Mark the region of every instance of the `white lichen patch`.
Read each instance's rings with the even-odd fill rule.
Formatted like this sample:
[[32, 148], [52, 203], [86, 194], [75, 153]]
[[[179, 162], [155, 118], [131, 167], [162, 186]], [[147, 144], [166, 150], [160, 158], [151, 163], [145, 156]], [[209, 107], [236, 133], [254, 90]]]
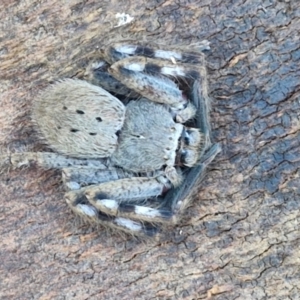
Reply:
[[117, 13], [115, 17], [118, 19], [118, 24], [115, 26], [113, 27], [120, 27], [130, 23], [134, 20], [134, 17], [132, 17], [128, 14], [122, 13]]

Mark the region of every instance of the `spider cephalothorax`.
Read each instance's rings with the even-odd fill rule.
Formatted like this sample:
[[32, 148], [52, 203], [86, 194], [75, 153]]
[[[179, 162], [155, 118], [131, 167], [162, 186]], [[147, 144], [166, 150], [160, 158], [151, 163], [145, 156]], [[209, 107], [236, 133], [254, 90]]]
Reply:
[[207, 47], [207, 42], [201, 42], [192, 52], [186, 47], [170, 49], [140, 45], [136, 42], [127, 41], [111, 44], [102, 52], [101, 59], [91, 63], [86, 72], [86, 81], [75, 79], [66, 79], [58, 82], [49, 87], [39, 95], [34, 103], [32, 116], [43, 138], [56, 153], [48, 152], [32, 152], [11, 154], [9, 161], [5, 155], [1, 157], [2, 162], [17, 167], [34, 162], [45, 168], [57, 168], [62, 169], [63, 180], [67, 189], [66, 200], [74, 212], [85, 219], [136, 234], [154, 235], [158, 230], [157, 224], [175, 222], [177, 216], [186, 206], [190, 192], [203, 172], [220, 150], [218, 145], [211, 145], [209, 132], [206, 72], [202, 50]]

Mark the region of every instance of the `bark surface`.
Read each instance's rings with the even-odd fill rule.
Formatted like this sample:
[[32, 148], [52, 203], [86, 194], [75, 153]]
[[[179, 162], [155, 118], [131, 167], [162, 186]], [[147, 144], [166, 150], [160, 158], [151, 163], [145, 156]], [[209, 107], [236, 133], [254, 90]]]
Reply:
[[[30, 122], [30, 107], [37, 92], [53, 81], [61, 78], [79, 76], [83, 71], [87, 61], [107, 39], [119, 35], [126, 37], [145, 37], [149, 40], [186, 44], [205, 39], [211, 42], [211, 50], [207, 57], [209, 70], [210, 94], [214, 100], [212, 115], [213, 139], [222, 143], [223, 152], [218, 156], [181, 224], [173, 230], [173, 238], [162, 242], [152, 240], [145, 242], [76, 223], [63, 198], [59, 172], [32, 168], [1, 174], [0, 217], [1, 246], [0, 253], [0, 299], [238, 299], [299, 299], [300, 289], [299, 175], [300, 165], [300, 9], [297, 1], [253, 0], [221, 1], [157, 0], [140, 1], [94, 0], [75, 1], [41, 0], [2, 0], [0, 6], [0, 135], [1, 151], [34, 151], [47, 149], [39, 141]], [[117, 28], [116, 14], [124, 12], [135, 18], [131, 24]]]

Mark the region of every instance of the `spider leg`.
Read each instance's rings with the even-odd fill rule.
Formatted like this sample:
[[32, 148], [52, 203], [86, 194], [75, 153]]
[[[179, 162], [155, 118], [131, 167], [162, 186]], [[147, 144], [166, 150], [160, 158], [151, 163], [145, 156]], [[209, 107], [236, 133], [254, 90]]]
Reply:
[[175, 82], [167, 77], [185, 78], [192, 81], [197, 80], [201, 82], [201, 86], [203, 89], [203, 93], [207, 94], [206, 86], [206, 71], [204, 66], [200, 66], [189, 64], [179, 64], [161, 60], [142, 57], [129, 57], [115, 63], [109, 68], [109, 72], [122, 83], [153, 102], [156, 102], [169, 105], [172, 111], [176, 116], [177, 122], [183, 123], [194, 116], [196, 111], [194, 107], [182, 90], [178, 86]]
[[209, 114], [210, 108], [210, 100], [207, 95], [207, 94], [203, 92], [203, 89], [199, 81], [195, 81], [192, 89], [191, 96], [191, 100], [197, 112], [194, 119], [196, 128], [189, 128], [185, 126], [182, 133], [181, 139], [181, 148], [178, 152], [177, 156], [179, 161], [184, 165], [190, 167], [195, 166], [204, 153], [211, 145], [210, 136]]
[[140, 44], [135, 41], [127, 41], [111, 43], [108, 47], [101, 51], [103, 60], [90, 64], [86, 71], [87, 79], [92, 83], [98, 85], [116, 94], [129, 96], [127, 98], [136, 98], [141, 95], [152, 101], [169, 105], [176, 116], [177, 122], [183, 123], [192, 118], [196, 111], [193, 105], [189, 102], [184, 94], [178, 87], [169, 77], [183, 78], [193, 81], [197, 79], [202, 81], [202, 87], [206, 92], [206, 74], [204, 54], [202, 52], [209, 49], [209, 41], [204, 41], [194, 44], [186, 46], [178, 46], [174, 47], [162, 45]]
[[0, 170], [9, 169], [16, 169], [22, 167], [28, 167], [35, 164], [45, 169], [55, 168], [60, 169], [65, 167], [76, 166], [87, 166], [96, 168], [101, 169], [106, 169], [107, 167], [103, 160], [89, 159], [82, 159], [70, 158], [56, 153], [48, 152], [25, 152], [21, 153], [10, 153], [6, 155], [0, 155]]
[[201, 133], [205, 136], [205, 143], [207, 148], [210, 144], [211, 142], [210, 139], [210, 130], [209, 113], [211, 108], [210, 105], [210, 99], [208, 96], [206, 88], [207, 87], [203, 88], [203, 83], [202, 85], [200, 81], [195, 81], [193, 85], [191, 96], [192, 101], [197, 111], [196, 115], [195, 116], [196, 127], [200, 129]]
[[93, 222], [105, 225], [138, 235], [151, 235], [155, 233], [156, 227], [147, 223], [170, 221], [172, 214], [169, 210], [161, 209], [157, 209], [145, 206], [137, 205], [135, 203], [143, 201], [152, 197], [160, 196], [165, 190], [170, 188], [168, 182], [161, 179], [142, 177], [121, 179], [92, 186], [87, 187], [77, 191], [71, 191], [67, 193], [65, 197], [68, 204], [76, 214], [84, 218]]
[[[111, 181], [115, 181], [119, 179], [137, 177], [137, 173], [128, 171], [122, 168], [110, 166], [106, 168], [99, 168], [88, 166], [78, 166], [74, 167], [67, 167], [62, 169], [62, 178], [64, 184], [68, 190], [77, 190], [85, 186], [98, 184]], [[163, 175], [163, 171], [155, 171], [153, 172], [148, 172], [141, 174], [140, 172], [139, 176], [144, 177], [157, 177]]]
[[138, 205], [143, 201], [147, 203], [148, 198], [161, 196], [165, 190], [169, 189], [168, 183], [152, 178], [141, 177], [121, 179], [83, 188], [79, 190], [68, 192], [65, 197], [68, 204], [75, 213], [83, 218], [92, 222], [118, 229], [136, 235], [143, 235], [152, 236], [158, 234], [158, 228], [152, 223], [164, 223], [168, 224], [176, 222], [176, 217], [188, 204], [193, 194], [193, 187], [203, 179], [206, 168], [210, 164], [221, 149], [219, 145], [215, 143], [207, 152], [196, 167], [192, 168], [186, 176], [184, 182], [180, 187], [171, 189], [166, 195], [164, 199], [165, 205], [158, 208], [154, 208], [144, 205]]
[[[130, 178], [138, 176], [136, 173], [125, 170], [121, 168], [115, 167], [110, 166], [105, 169], [103, 168], [98, 168], [87, 166], [77, 166], [75, 167], [68, 167], [62, 169], [62, 178], [64, 184], [68, 190], [76, 190], [88, 185], [93, 185], [111, 181], [115, 181], [119, 179]], [[143, 174], [144, 176], [151, 177], [156, 177], [163, 172], [156, 171], [158, 172], [151, 172]]]
[[176, 45], [176, 47], [169, 46], [156, 44], [151, 44], [147, 43], [139, 44], [135, 41], [126, 40], [126, 41], [114, 42], [104, 49], [102, 52], [103, 57], [111, 64], [115, 63], [115, 62], [130, 56], [142, 56], [150, 58], [155, 58], [168, 60], [172, 61], [177, 61], [185, 63], [203, 63], [204, 59], [204, 56], [202, 52], [210, 50], [209, 42], [206, 40], [202, 41], [186, 46], [184, 45], [180, 46]]
[[221, 150], [220, 144], [213, 144], [210, 148], [204, 155], [201, 159], [197, 166], [190, 169], [186, 175], [183, 183], [179, 187], [171, 189], [166, 195], [164, 199], [165, 205], [165, 209], [170, 209], [175, 216], [182, 212], [187, 207], [195, 193], [196, 192], [195, 187], [199, 186], [205, 175], [205, 172], [210, 163], [213, 161], [216, 156]]
[[[221, 146], [218, 144], [211, 145], [210, 135], [209, 116], [210, 105], [208, 96], [203, 93], [200, 82], [196, 81], [195, 82], [192, 90], [191, 99], [197, 110], [196, 118], [195, 119], [196, 125], [200, 130], [203, 144], [200, 151], [198, 153], [200, 162], [194, 167], [189, 169], [187, 174], [186, 174], [182, 185], [169, 191], [164, 199], [167, 207], [170, 207], [171, 210], [175, 215], [184, 210], [191, 200], [196, 186], [198, 186], [204, 177], [206, 169], [216, 156], [221, 150]], [[187, 144], [191, 144], [190, 140]], [[188, 149], [189, 146], [184, 146]]]
[[85, 220], [94, 224], [98, 224], [129, 233], [135, 235], [141, 235], [152, 236], [156, 235], [158, 231], [157, 227], [151, 225], [146, 224], [146, 225], [142, 222], [134, 221], [127, 218], [109, 215], [98, 210], [88, 202], [87, 198], [82, 194], [66, 194], [66, 200], [73, 212], [80, 217]]
[[85, 73], [84, 79], [93, 84], [101, 87], [110, 92], [118, 95], [122, 95], [129, 99], [136, 98], [139, 96], [137, 93], [127, 87], [118, 80], [111, 75], [108, 71], [109, 65], [106, 61], [102, 60], [97, 60], [89, 64]]

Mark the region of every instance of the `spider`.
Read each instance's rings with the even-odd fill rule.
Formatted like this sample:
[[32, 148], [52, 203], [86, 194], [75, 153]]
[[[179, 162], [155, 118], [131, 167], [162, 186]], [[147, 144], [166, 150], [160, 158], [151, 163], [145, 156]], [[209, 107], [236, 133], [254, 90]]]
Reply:
[[207, 93], [207, 78], [203, 51], [208, 48], [208, 41], [199, 42], [191, 52], [190, 47], [164, 47], [157, 45], [142, 44], [134, 41], [122, 41], [113, 43], [99, 53], [100, 59], [91, 63], [87, 69], [84, 80], [76, 79], [65, 79], [48, 86], [33, 103], [32, 118], [44, 140], [56, 152], [36, 152], [14, 153], [0, 157], [0, 163], [16, 168], [34, 163], [46, 169], [53, 168], [61, 169], [63, 182], [67, 190], [65, 197], [67, 203], [74, 212], [86, 220], [115, 228], [136, 235], [152, 236], [158, 234], [162, 225], [176, 223], [181, 213], [191, 199], [191, 195], [207, 167], [220, 151], [220, 146], [210, 142], [209, 109], [209, 99]]

